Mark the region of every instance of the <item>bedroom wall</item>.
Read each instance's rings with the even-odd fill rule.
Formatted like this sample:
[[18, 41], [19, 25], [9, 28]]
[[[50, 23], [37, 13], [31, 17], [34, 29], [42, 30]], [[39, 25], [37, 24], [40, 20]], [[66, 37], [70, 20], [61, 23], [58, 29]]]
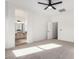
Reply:
[[47, 38], [47, 20], [48, 22], [47, 18], [42, 15], [33, 13], [34, 12], [29, 12], [28, 14], [28, 18], [27, 31], [27, 42], [30, 43], [35, 41], [46, 40]]
[[[62, 16], [64, 17], [61, 16], [62, 19], [61, 20], [59, 23], [59, 38], [61, 40], [72, 42], [74, 42], [74, 13], [73, 12], [75, 11], [71, 11], [65, 15]], [[61, 32], [60, 30], [61, 28], [62, 30]]]
[[51, 15], [47, 17], [39, 14], [38, 13], [34, 13], [30, 11], [26, 11], [27, 23], [26, 21], [27, 27], [27, 33], [28, 31], [27, 36], [27, 41], [28, 43], [36, 41], [43, 40], [47, 39], [47, 35], [48, 27], [47, 29], [48, 23], [49, 22], [58, 22], [58, 39], [61, 40], [72, 42], [74, 41], [74, 14], [72, 8], [71, 10], [67, 10], [66, 12], [58, 14], [56, 14], [52, 16]]
[[69, 10], [65, 12], [64, 12], [59, 15], [58, 15], [55, 17], [51, 17], [51, 21], [54, 22], [58, 22], [58, 40], [62, 40], [72, 42], [74, 42], [74, 11], [72, 10], [69, 11]]
[[5, 9], [6, 13], [5, 18], [5, 29], [6, 27], [5, 32], [5, 48], [10, 48], [15, 47], [15, 20], [14, 11], [15, 9], [13, 5], [7, 2], [5, 2], [6, 6], [5, 4], [6, 8], [5, 7], [6, 11]]

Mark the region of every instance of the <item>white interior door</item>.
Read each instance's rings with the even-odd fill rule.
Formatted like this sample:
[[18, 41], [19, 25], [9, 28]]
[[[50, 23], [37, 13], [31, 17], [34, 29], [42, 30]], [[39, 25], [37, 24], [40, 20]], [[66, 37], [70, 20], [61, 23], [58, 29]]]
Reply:
[[48, 32], [47, 36], [48, 34], [48, 39], [52, 39], [53, 37], [53, 27], [52, 22], [49, 22], [48, 25]]
[[48, 39], [57, 39], [58, 37], [58, 22], [49, 22], [48, 25]]
[[63, 22], [60, 21], [58, 27], [58, 39], [61, 40], [63, 39], [63, 35], [64, 35], [62, 30], [63, 26], [62, 22], [63, 24]]

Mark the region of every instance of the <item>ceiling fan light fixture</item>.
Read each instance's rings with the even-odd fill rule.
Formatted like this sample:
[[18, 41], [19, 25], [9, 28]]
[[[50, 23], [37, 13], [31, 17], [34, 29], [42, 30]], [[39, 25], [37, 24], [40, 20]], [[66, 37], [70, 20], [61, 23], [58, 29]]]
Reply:
[[50, 7], [49, 5], [48, 9], [52, 9], [51, 5]]

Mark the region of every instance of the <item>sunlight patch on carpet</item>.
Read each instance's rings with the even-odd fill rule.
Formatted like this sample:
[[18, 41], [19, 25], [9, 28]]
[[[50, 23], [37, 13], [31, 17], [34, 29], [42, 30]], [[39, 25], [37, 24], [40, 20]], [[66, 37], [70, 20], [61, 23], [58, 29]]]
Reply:
[[27, 55], [35, 53], [42, 51], [43, 50], [37, 47], [29, 47], [31, 48], [26, 48], [15, 50], [13, 50], [13, 54], [14, 53], [16, 57]]
[[62, 46], [62, 45], [50, 43], [50, 44], [41, 45], [37, 46], [43, 49], [47, 49], [45, 50], [50, 49], [57, 48]]
[[15, 54], [16, 57], [25, 56], [23, 55], [28, 55], [36, 53], [50, 49], [58, 48], [62, 46], [62, 45], [51, 43], [47, 44], [45, 44], [32, 47], [19, 49], [11, 51]]

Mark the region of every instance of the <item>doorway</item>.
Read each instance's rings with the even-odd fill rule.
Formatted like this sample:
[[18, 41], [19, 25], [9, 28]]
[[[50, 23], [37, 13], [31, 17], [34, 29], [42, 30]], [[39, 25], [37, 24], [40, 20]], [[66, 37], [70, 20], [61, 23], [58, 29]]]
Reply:
[[25, 11], [21, 9], [15, 9], [15, 20], [16, 18], [15, 27], [15, 46], [22, 45], [22, 44], [26, 44], [27, 38], [27, 33], [26, 28], [27, 28], [26, 24], [25, 20], [26, 22], [26, 18]]
[[48, 25], [48, 34], [47, 32], [48, 36], [47, 34], [48, 38], [46, 39], [58, 39], [58, 22], [49, 22]]
[[24, 23], [20, 22], [17, 22], [15, 26], [16, 30], [15, 37], [15, 44], [16, 46], [21, 45], [26, 43], [27, 36], [27, 32], [25, 31], [24, 30]]
[[53, 22], [53, 39], [58, 39], [58, 22]]

